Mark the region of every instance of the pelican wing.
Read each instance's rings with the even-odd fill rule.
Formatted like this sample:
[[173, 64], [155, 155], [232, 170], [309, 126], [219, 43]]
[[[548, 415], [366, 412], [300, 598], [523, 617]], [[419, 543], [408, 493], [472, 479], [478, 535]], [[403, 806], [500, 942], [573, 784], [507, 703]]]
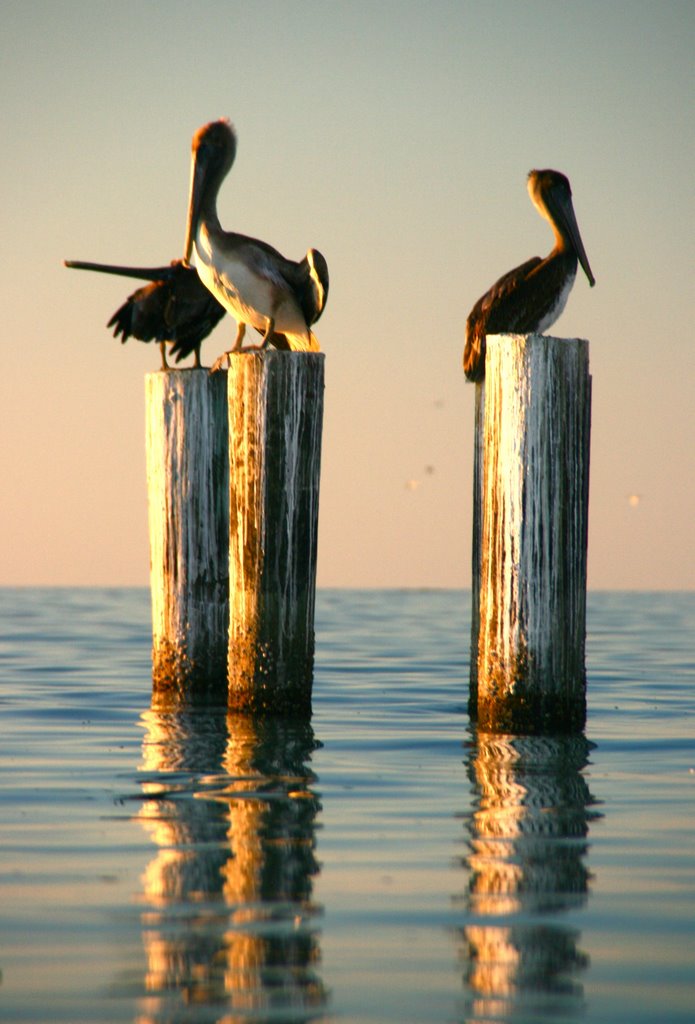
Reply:
[[176, 357], [177, 362], [194, 352], [224, 316], [226, 311], [211, 292], [200, 281], [197, 272], [180, 265], [177, 269], [171, 284], [164, 312], [165, 328], [167, 339], [172, 342], [171, 351]]
[[480, 321], [484, 324], [484, 333], [489, 334], [523, 330], [523, 326], [518, 323], [518, 293], [524, 286], [530, 274], [543, 262], [540, 257], [533, 257], [504, 275], [477, 301], [468, 319]]
[[328, 291], [328, 271], [325, 259], [317, 250], [310, 249], [305, 257], [299, 262], [288, 259], [267, 243], [254, 239], [245, 239], [245, 247], [249, 257], [249, 267], [281, 289], [287, 289], [293, 294], [309, 327], [318, 320], [325, 307]]
[[472, 381], [480, 381], [484, 378], [485, 370], [486, 335], [490, 334], [524, 330], [524, 326], [519, 320], [519, 291], [524, 287], [528, 277], [543, 261], [538, 257], [534, 257], [505, 274], [476, 302], [467, 319], [463, 364], [466, 377]]
[[260, 240], [239, 235], [235, 235], [235, 243], [243, 245], [245, 259], [250, 270], [258, 275], [267, 279], [275, 286], [284, 289], [293, 289], [293, 267], [297, 266], [270, 245]]
[[113, 337], [120, 337], [123, 344], [132, 336], [144, 342], [167, 340], [164, 313], [168, 299], [169, 283], [159, 281], [140, 288], [133, 292], [112, 316], [108, 322], [107, 327], [113, 327]]
[[168, 279], [156, 281], [133, 292], [122, 306], [113, 314], [107, 326], [114, 328], [114, 337], [121, 337], [122, 343], [133, 337], [144, 342], [170, 342], [172, 352], [178, 362], [193, 353], [225, 314], [225, 310], [201, 283], [195, 272], [179, 265]]

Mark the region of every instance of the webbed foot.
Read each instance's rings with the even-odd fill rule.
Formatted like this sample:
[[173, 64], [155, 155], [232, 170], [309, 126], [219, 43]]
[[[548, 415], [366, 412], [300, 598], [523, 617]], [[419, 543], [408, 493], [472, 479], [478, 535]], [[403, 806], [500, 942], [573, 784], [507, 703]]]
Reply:
[[220, 369], [225, 368], [225, 361], [227, 368], [231, 363], [231, 351], [235, 350], [230, 350], [229, 352], [225, 352], [216, 359], [210, 368], [209, 373], [212, 374], [218, 372]]

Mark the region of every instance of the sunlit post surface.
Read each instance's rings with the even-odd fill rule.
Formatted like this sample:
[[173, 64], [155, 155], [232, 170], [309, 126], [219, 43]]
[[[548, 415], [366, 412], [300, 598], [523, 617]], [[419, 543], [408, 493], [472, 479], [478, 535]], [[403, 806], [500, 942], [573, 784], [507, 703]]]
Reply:
[[153, 638], [153, 694], [168, 701], [226, 700], [228, 600], [228, 438], [225, 373], [211, 376], [206, 369], [150, 373], [146, 377], [146, 438]]
[[480, 625], [480, 592], [481, 572], [480, 574], [482, 537], [484, 434], [485, 394], [485, 380], [475, 384], [474, 453], [473, 480], [472, 544], [471, 633], [470, 681], [469, 692], [469, 713], [475, 718], [477, 714], [478, 684], [478, 660], [477, 656]]
[[479, 593], [479, 625], [475, 636], [475, 611], [472, 645], [471, 711], [482, 730], [527, 733], [582, 730], [585, 722], [585, 627], [591, 385], [588, 362], [588, 341], [533, 335], [500, 335], [487, 337], [484, 413], [476, 422], [482, 429], [482, 484], [473, 485], [481, 493], [481, 507], [473, 513], [479, 530], [479, 556], [474, 537], [473, 594]]
[[266, 350], [237, 353], [231, 358], [228, 379], [230, 495], [229, 530], [230, 613], [228, 670], [230, 707], [239, 710], [290, 714], [310, 712], [313, 675], [315, 590], [324, 376], [323, 354]]

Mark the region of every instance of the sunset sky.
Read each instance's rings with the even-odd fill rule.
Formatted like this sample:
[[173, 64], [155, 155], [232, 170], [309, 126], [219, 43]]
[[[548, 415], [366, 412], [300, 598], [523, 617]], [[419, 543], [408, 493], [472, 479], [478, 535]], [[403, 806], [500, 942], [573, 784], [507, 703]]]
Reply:
[[[0, 414], [3, 490], [0, 508], [0, 585], [147, 585], [149, 567], [144, 446], [144, 374], [159, 369], [159, 350], [132, 340], [123, 348], [104, 325], [138, 282], [64, 269], [63, 258], [156, 266], [183, 254], [191, 134], [206, 121], [227, 115], [238, 132], [237, 162], [221, 189], [219, 209], [222, 226], [264, 239], [295, 260], [312, 244], [326, 255], [331, 279], [327, 310], [315, 330], [327, 358], [318, 573], [320, 586], [469, 587], [474, 392], [461, 371], [465, 318], [476, 299], [505, 271], [552, 246], [551, 232], [527, 199], [526, 174], [533, 167], [557, 167], [571, 179], [577, 217], [597, 285], [592, 290], [581, 272], [554, 335], [589, 338], [593, 383], [589, 579], [590, 588], [695, 588], [695, 385], [693, 195], [695, 6], [692, 1], [472, 2], [303, 2], [132, 2], [3, 0], [0, 10], [3, 223], [6, 251], [0, 286], [3, 356]], [[202, 347], [208, 365], [232, 342], [234, 324], [226, 317]]]

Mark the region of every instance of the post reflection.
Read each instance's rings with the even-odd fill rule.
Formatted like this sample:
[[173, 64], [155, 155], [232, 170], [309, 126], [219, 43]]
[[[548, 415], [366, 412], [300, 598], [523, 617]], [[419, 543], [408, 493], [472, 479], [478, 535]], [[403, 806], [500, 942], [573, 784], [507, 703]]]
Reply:
[[138, 817], [158, 849], [144, 873], [142, 925], [146, 962], [144, 990], [137, 1020], [142, 1024], [167, 1021], [262, 1021], [271, 1016], [299, 1022], [319, 1017], [327, 999], [318, 971], [320, 953], [316, 919], [321, 910], [312, 901], [313, 881], [319, 870], [315, 854], [317, 813], [320, 807], [309, 765], [316, 742], [309, 721], [263, 720], [208, 711], [151, 711], [143, 715], [145, 731], [142, 766], [144, 799]]
[[562, 921], [560, 915], [581, 907], [588, 898], [590, 875], [586, 862], [590, 821], [600, 816], [583, 774], [592, 745], [582, 736], [522, 737], [476, 733], [470, 748], [468, 767], [475, 792], [473, 811], [466, 819], [468, 855], [463, 860], [470, 873], [468, 892], [462, 897], [468, 922], [460, 933], [465, 982], [470, 994], [469, 1023], [492, 1020], [543, 1019], [560, 1010], [564, 1016], [580, 1013], [584, 1002], [581, 975], [589, 960], [579, 947], [580, 932]]

